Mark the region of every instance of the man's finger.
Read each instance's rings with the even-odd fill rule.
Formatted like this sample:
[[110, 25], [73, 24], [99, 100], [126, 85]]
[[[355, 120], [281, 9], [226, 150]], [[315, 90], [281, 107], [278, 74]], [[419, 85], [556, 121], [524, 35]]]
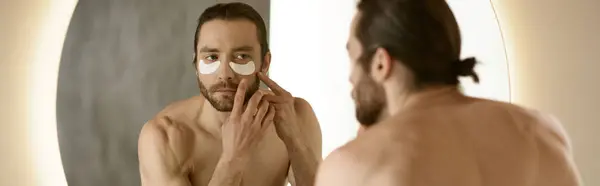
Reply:
[[274, 118], [276, 112], [274, 106], [270, 105], [267, 113], [265, 117], [263, 118], [261, 128], [262, 126], [261, 131], [264, 132], [266, 131], [273, 122]]
[[259, 92], [261, 91], [256, 91], [250, 99], [243, 114], [244, 116], [242, 117], [249, 118], [254, 117], [254, 116], [257, 112], [260, 101], [261, 101], [264, 94], [265, 93]]
[[254, 120], [253, 127], [256, 127], [257, 129], [261, 128], [261, 124], [263, 120], [263, 119], [267, 113], [269, 109], [270, 105], [268, 101], [264, 100], [262, 100], [259, 106], [259, 108], [256, 115], [254, 116]]
[[286, 101], [286, 99], [284, 97], [272, 95], [265, 95], [263, 98], [263, 100], [266, 100], [273, 103], [285, 103]]
[[259, 91], [263, 93], [265, 95], [271, 95], [275, 96], [275, 95], [272, 91], [264, 89], [259, 89], [256, 91]]
[[271, 88], [275, 94], [280, 95], [287, 94], [287, 90], [286, 92], [283, 88], [282, 89], [279, 85], [264, 74], [260, 72], [258, 74], [259, 79], [265, 83], [269, 88]]
[[234, 102], [232, 110], [232, 114], [235, 115], [240, 115], [242, 112], [243, 107], [245, 99], [246, 91], [246, 85], [247, 83], [245, 79], [242, 79], [239, 84], [235, 95]]

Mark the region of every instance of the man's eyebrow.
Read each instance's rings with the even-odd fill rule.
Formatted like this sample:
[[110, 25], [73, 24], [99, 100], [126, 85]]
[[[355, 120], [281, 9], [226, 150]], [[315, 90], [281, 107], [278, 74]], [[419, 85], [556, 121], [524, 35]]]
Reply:
[[245, 52], [249, 52], [254, 50], [254, 47], [250, 46], [240, 46], [242, 47], [237, 47], [233, 49], [234, 52], [245, 51]]
[[219, 50], [215, 48], [210, 48], [206, 46], [204, 46], [198, 51], [201, 53], [206, 53], [219, 52]]

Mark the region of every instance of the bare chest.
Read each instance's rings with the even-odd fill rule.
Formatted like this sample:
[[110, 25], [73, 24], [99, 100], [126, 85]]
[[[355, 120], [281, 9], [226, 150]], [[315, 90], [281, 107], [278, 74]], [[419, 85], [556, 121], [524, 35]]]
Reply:
[[[251, 160], [245, 169], [242, 180], [243, 186], [284, 186], [289, 165], [289, 159], [285, 145], [276, 134], [274, 130], [269, 130], [266, 134], [261, 142], [254, 151]], [[194, 153], [194, 167], [189, 176], [193, 186], [203, 186], [208, 185], [221, 155], [222, 149], [221, 140], [214, 139], [202, 139], [201, 147], [197, 147]]]

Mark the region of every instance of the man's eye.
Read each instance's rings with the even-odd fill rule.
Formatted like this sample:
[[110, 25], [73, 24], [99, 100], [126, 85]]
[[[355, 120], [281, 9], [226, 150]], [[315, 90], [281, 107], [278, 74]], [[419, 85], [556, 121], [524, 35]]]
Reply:
[[243, 60], [248, 59], [251, 57], [249, 55], [243, 54], [238, 54], [237, 56], [236, 54], [236, 59]]
[[205, 59], [211, 62], [213, 62], [217, 60], [218, 60], [218, 56], [216, 55], [208, 55], [210, 56], [206, 56]]

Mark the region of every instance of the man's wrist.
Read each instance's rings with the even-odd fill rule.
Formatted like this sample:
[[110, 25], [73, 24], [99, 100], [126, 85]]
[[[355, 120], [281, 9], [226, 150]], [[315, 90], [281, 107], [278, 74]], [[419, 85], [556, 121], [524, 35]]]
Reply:
[[300, 152], [302, 152], [308, 150], [308, 147], [304, 140], [300, 137], [298, 136], [296, 137], [291, 137], [287, 139], [283, 140], [289, 153]]
[[237, 170], [241, 171], [246, 164], [247, 164], [248, 160], [249, 159], [244, 156], [238, 156], [226, 154], [222, 154], [220, 158], [218, 164], [221, 166], [229, 168], [227, 169]]
[[281, 140], [287, 145], [289, 144], [292, 145], [297, 145], [295, 144], [300, 142], [298, 141], [303, 141], [302, 135], [299, 129], [295, 123], [293, 124], [285, 124], [289, 127], [292, 127], [285, 130], [288, 132], [283, 133], [280, 136]]

